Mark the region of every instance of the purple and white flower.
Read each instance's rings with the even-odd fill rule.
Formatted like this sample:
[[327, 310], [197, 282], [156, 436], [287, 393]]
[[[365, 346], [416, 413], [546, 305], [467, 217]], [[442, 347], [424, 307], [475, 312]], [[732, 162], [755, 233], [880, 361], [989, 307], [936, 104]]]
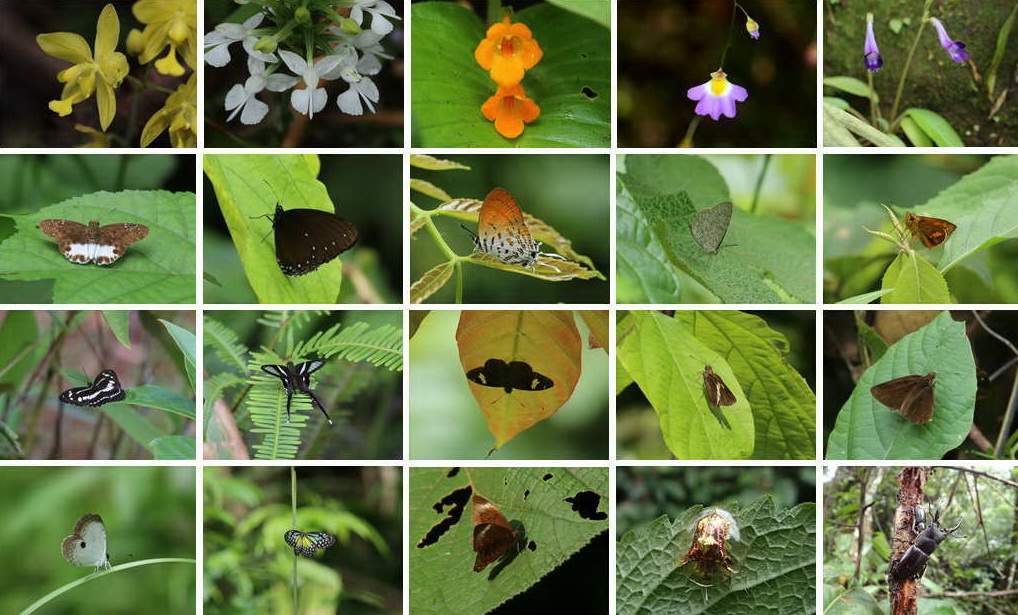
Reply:
[[687, 93], [687, 98], [699, 102], [694, 110], [696, 114], [709, 116], [716, 121], [723, 115], [733, 119], [736, 115], [736, 102], [741, 102], [747, 99], [748, 93], [745, 88], [729, 82], [725, 73], [721, 69], [711, 74], [712, 80], [689, 89]]
[[876, 42], [873, 30], [873, 14], [868, 12], [867, 17], [866, 33], [864, 47], [864, 62], [866, 69], [870, 72], [877, 72], [882, 67], [883, 61]]
[[953, 41], [949, 36], [946, 30], [940, 20], [936, 18], [929, 18], [935, 28], [938, 34], [941, 46], [947, 51], [952, 60], [958, 63], [964, 63], [969, 59], [969, 54], [965, 49], [965, 43], [958, 41]]

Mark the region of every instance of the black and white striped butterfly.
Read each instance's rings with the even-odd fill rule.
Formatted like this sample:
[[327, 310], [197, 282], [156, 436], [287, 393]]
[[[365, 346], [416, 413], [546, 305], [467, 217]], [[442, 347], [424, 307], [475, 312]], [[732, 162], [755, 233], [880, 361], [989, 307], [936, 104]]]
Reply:
[[112, 369], [107, 369], [100, 372], [93, 382], [83, 387], [76, 387], [63, 391], [59, 397], [62, 402], [85, 407], [99, 407], [105, 404], [125, 400], [126, 394], [120, 383], [116, 374]]
[[284, 533], [284, 539], [289, 546], [292, 547], [295, 555], [301, 555], [307, 557], [314, 557], [318, 549], [324, 549], [336, 544], [336, 537], [325, 532], [305, 532], [291, 529]]
[[313, 360], [294, 365], [291, 361], [284, 365], [264, 365], [260, 368], [267, 373], [277, 377], [282, 381], [287, 395], [287, 420], [290, 421], [290, 411], [291, 403], [294, 392], [302, 393], [308, 396], [311, 400], [321, 411], [330, 425], [333, 424], [321, 401], [310, 387], [310, 376], [325, 364], [325, 360]]

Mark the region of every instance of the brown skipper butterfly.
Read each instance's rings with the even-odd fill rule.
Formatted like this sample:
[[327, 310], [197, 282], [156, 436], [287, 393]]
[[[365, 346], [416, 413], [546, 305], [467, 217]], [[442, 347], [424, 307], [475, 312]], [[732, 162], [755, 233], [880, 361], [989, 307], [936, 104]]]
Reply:
[[473, 571], [478, 572], [483, 570], [490, 564], [505, 555], [517, 540], [518, 533], [510, 524], [502, 512], [490, 501], [482, 496], [474, 494], [472, 499], [474, 528], [473, 537], [473, 549], [476, 553]]
[[711, 365], [706, 365], [703, 374], [704, 386], [709, 406], [716, 408], [724, 406], [730, 406], [736, 403], [737, 399], [721, 378], [713, 370]]
[[905, 213], [904, 223], [907, 229], [911, 232], [914, 239], [919, 239], [926, 248], [935, 248], [944, 242], [956, 228], [955, 224], [939, 218], [920, 216], [910, 213]]
[[936, 372], [930, 372], [924, 376], [916, 375], [909, 375], [894, 379], [872, 387], [871, 394], [879, 401], [896, 412], [900, 413], [912, 422], [918, 424], [929, 422], [932, 418], [934, 406], [934, 391]]

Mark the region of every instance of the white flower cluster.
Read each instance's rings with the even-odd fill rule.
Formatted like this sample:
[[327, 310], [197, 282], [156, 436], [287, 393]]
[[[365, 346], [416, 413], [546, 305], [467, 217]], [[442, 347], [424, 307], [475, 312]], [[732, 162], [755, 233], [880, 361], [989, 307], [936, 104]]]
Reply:
[[[243, 84], [235, 84], [226, 95], [225, 110], [230, 112], [227, 122], [240, 114], [241, 124], [256, 125], [268, 114], [269, 106], [255, 97], [264, 90], [283, 92], [300, 85], [291, 92], [290, 101], [295, 110], [310, 117], [323, 110], [327, 102], [327, 91], [319, 85], [322, 80], [343, 79], [350, 87], [337, 97], [337, 104], [342, 112], [352, 115], [362, 115], [365, 105], [372, 114], [379, 99], [379, 90], [369, 76], [378, 74], [382, 67], [381, 59], [393, 59], [383, 51], [381, 40], [394, 29], [390, 19], [399, 19], [392, 6], [383, 0], [341, 0], [334, 3], [333, 9], [350, 8], [350, 20], [362, 27], [366, 14], [370, 16], [370, 26], [352, 35], [336, 23], [327, 29], [334, 36], [333, 53], [322, 57], [312, 63], [292, 51], [283, 49], [267, 52], [256, 49], [256, 44], [277, 32], [278, 28], [258, 28], [267, 14], [259, 12], [242, 23], [222, 23], [204, 37], [205, 62], [214, 67], [226, 66], [231, 60], [229, 45], [240, 41], [245, 52], [250, 75]], [[293, 75], [275, 72], [285, 66]]]

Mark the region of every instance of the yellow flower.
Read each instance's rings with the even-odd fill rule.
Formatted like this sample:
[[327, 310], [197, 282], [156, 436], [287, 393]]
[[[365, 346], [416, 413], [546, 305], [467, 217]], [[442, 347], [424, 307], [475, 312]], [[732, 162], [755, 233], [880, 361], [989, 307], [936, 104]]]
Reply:
[[75, 124], [74, 129], [90, 138], [89, 140], [78, 147], [89, 148], [106, 148], [111, 146], [110, 141], [106, 133], [102, 132], [91, 127], [80, 124]]
[[166, 46], [170, 48], [166, 56], [155, 62], [155, 67], [158, 72], [165, 75], [180, 76], [184, 74], [184, 69], [177, 60], [176, 53], [180, 53], [182, 58], [192, 69], [196, 69], [197, 41], [196, 0], [139, 0], [131, 7], [135, 17], [146, 26], [142, 34], [144, 45], [138, 59], [143, 64], [153, 60]]
[[172, 147], [194, 148], [197, 144], [197, 133], [198, 119], [197, 112], [196, 79], [197, 73], [192, 73], [187, 82], [178, 87], [176, 91], [167, 98], [165, 105], [152, 116], [144, 127], [141, 138], [141, 146], [146, 147], [168, 127]]
[[115, 50], [119, 37], [119, 20], [113, 5], [107, 4], [100, 14], [96, 31], [94, 59], [92, 52], [84, 38], [74, 33], [43, 33], [36, 37], [37, 43], [46, 54], [74, 63], [71, 67], [59, 72], [56, 79], [65, 84], [59, 101], [50, 101], [49, 108], [61, 116], [69, 115], [74, 104], [84, 101], [96, 93], [101, 127], [105, 132], [116, 114], [116, 99], [114, 89], [119, 86], [129, 70], [126, 56]]
[[501, 87], [507, 88], [518, 84], [522, 79], [526, 70], [537, 64], [544, 54], [538, 43], [533, 37], [530, 29], [522, 23], [511, 23], [511, 19], [507, 13], [501, 22], [494, 24], [489, 28], [485, 39], [480, 42], [475, 50], [475, 59], [482, 68], [489, 71], [490, 77]]
[[496, 130], [503, 136], [510, 139], [518, 137], [524, 131], [524, 124], [532, 122], [540, 116], [540, 108], [533, 100], [527, 97], [521, 85], [518, 84], [507, 88], [499, 87], [496, 93], [488, 99], [481, 107], [483, 115], [490, 121], [494, 121]]

